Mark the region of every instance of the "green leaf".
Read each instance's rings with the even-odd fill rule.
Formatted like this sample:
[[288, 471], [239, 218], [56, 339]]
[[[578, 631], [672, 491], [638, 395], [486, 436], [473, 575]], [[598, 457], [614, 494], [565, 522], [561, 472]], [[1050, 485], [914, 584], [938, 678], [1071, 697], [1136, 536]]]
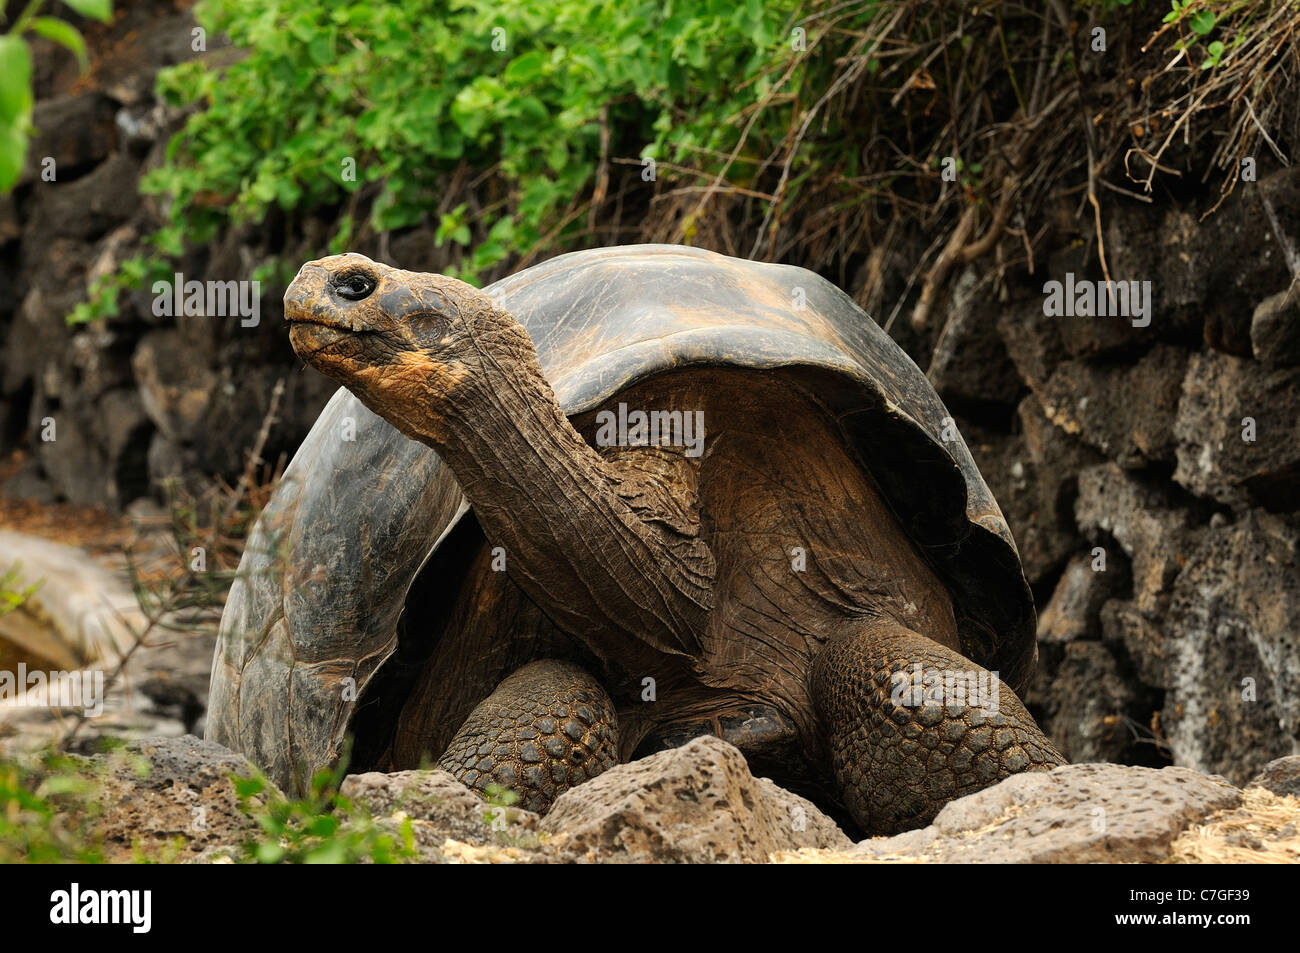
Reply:
[[32, 106], [31, 73], [30, 53], [24, 40], [5, 35], [0, 37], [0, 122], [10, 123], [16, 128], [23, 130], [24, 121], [30, 114]]
[[85, 788], [85, 782], [80, 779], [66, 775], [54, 775], [45, 779], [41, 786], [40, 793], [44, 796], [73, 793]]
[[256, 855], [259, 863], [268, 864], [275, 864], [280, 862], [284, 857], [286, 852], [284, 848], [277, 844], [266, 842], [262, 842], [257, 847]]
[[467, 207], [466, 204], [461, 204], [451, 212], [443, 214], [435, 234], [435, 245], [440, 248], [449, 237], [462, 244], [468, 243], [468, 237], [464, 241], [460, 241], [459, 235], [462, 229], [468, 235], [468, 230], [463, 224], [463, 215]]
[[109, 22], [111, 18], [111, 0], [64, 0], [65, 4], [84, 16], [104, 22]]
[[345, 846], [336, 840], [324, 844], [308, 853], [304, 859], [306, 864], [329, 864], [336, 865], [346, 862], [347, 858]]
[[1203, 70], [1213, 69], [1219, 65], [1224, 51], [1224, 44], [1220, 41], [1215, 41], [1209, 44], [1207, 48], [1209, 55], [1202, 63], [1200, 68]]
[[322, 815], [312, 820], [306, 829], [306, 833], [313, 836], [324, 837], [328, 837], [336, 832], [339, 826], [337, 818], [330, 815]]
[[263, 792], [266, 788], [264, 781], [258, 777], [239, 777], [237, 776], [232, 779], [236, 793], [238, 798], [248, 798], [254, 796]]
[[1198, 11], [1191, 19], [1190, 24], [1193, 31], [1201, 36], [1207, 35], [1213, 30], [1216, 20], [1213, 12], [1207, 10]]
[[84, 75], [88, 70], [88, 60], [84, 41], [78, 31], [72, 26], [64, 21], [49, 17], [38, 17], [32, 21], [31, 27], [34, 32], [72, 51], [78, 60], [80, 70]]
[[0, 121], [0, 193], [7, 192], [16, 183], [24, 166], [28, 144], [26, 133], [11, 122]]
[[312, 62], [319, 66], [332, 62], [334, 58], [334, 42], [331, 34], [313, 36], [308, 45], [308, 52]]
[[518, 57], [512, 61], [506, 70], [503, 79], [508, 84], [517, 84], [522, 85], [530, 82], [540, 76], [545, 64], [545, 58], [542, 53], [534, 51]]

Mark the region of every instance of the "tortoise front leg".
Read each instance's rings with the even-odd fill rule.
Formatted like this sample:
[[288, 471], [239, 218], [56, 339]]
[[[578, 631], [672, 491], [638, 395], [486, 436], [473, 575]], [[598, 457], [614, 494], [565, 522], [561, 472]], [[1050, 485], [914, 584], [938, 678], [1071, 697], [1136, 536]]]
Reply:
[[[894, 622], [880, 621], [827, 645], [813, 662], [812, 693], [818, 718], [828, 744], [833, 775], [846, 808], [868, 834], [889, 834], [927, 825], [947, 802], [988, 786], [1012, 774], [1030, 770], [1045, 770], [1066, 763], [1013, 693], [993, 675], [957, 653]], [[962, 705], [946, 691], [940, 708], [934, 679], [954, 674], [944, 689], [955, 687], [958, 679], [996, 689], [996, 713], [986, 714], [987, 697]], [[932, 691], [926, 699], [927, 677]]]
[[601, 685], [583, 669], [565, 662], [546, 660], [526, 664], [501, 682], [495, 691], [472, 711], [437, 764], [469, 787], [484, 794], [493, 783], [520, 794], [522, 808], [543, 814], [561, 793], [617, 764], [617, 726], [614, 705]]

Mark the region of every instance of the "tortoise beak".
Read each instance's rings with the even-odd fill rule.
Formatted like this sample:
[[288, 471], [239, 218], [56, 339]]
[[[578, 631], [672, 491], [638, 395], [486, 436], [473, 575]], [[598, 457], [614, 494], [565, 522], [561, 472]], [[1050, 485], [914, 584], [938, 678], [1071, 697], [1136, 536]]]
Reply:
[[283, 298], [284, 316], [289, 323], [313, 323], [328, 326], [338, 324], [329, 320], [329, 299], [327, 293], [328, 271], [313, 263], [307, 263], [301, 267], [295, 278], [287, 288]]
[[290, 342], [296, 354], [305, 362], [311, 363], [318, 353], [334, 345], [363, 333], [357, 321], [348, 321], [329, 293], [330, 271], [313, 263], [306, 263], [286, 290], [283, 301], [285, 318], [290, 326]]
[[312, 363], [319, 353], [332, 346], [356, 338], [354, 332], [316, 322], [294, 322], [290, 330], [290, 342], [296, 354], [306, 363]]

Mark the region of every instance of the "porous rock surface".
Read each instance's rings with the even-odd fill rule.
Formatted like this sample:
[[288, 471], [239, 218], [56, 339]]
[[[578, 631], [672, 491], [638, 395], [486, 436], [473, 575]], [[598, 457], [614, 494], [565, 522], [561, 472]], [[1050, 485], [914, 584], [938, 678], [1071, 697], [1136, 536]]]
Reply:
[[620, 765], [560, 796], [542, 821], [543, 830], [563, 836], [563, 848], [582, 859], [642, 862], [765, 862], [773, 851], [806, 847], [849, 847], [850, 840], [810, 802], [781, 788], [769, 780], [753, 778], [739, 749], [715, 737], [700, 737], [679, 748], [666, 750], [629, 764]]
[[863, 841], [853, 851], [866, 858], [913, 856], [944, 863], [1027, 863], [1158, 862], [1164, 858], [1177, 835], [1215, 811], [1237, 807], [1242, 793], [1220, 778], [1177, 767], [1159, 769], [1101, 764], [1065, 765], [1052, 771], [1015, 775], [995, 786], [948, 804], [927, 828], [888, 838]]
[[1253, 787], [1262, 787], [1280, 796], [1300, 797], [1300, 756], [1293, 755], [1277, 759], [1267, 764], [1259, 774], [1249, 784]]
[[[369, 773], [346, 777], [340, 794], [389, 830], [410, 826], [419, 863], [716, 863], [720, 862], [883, 863], [1214, 862], [1230, 854], [1234, 861], [1300, 859], [1300, 800], [1297, 796], [1300, 756], [1272, 761], [1244, 794], [1222, 778], [1178, 767], [1155, 769], [1104, 764], [1067, 765], [1048, 772], [1021, 774], [947, 805], [930, 826], [891, 837], [868, 839], [855, 844], [811, 803], [750, 772], [740, 751], [720, 739], [705, 737], [611, 770], [565, 793], [546, 816], [490, 805], [442, 770]], [[241, 843], [262, 836], [255, 819], [241, 809], [232, 778], [254, 773], [248, 761], [217, 744], [187, 737], [139, 739], [117, 753], [85, 759], [87, 773], [98, 782], [100, 811], [93, 824], [110, 862], [142, 858], [215, 863], [238, 855]]]
[[245, 837], [254, 835], [258, 826], [254, 819], [241, 810], [231, 775], [250, 775], [253, 769], [245, 759], [220, 745], [188, 735], [177, 738], [148, 738], [129, 743], [120, 753], [88, 759], [88, 767], [102, 786], [97, 801], [102, 812], [92, 828], [102, 838], [104, 859], [111, 863], [147, 858], [175, 861], [191, 860], [206, 852], [232, 851]]
[[509, 831], [515, 834], [537, 830], [539, 818], [535, 813], [512, 807], [494, 807], [447, 772], [440, 770], [409, 770], [393, 773], [372, 772], [346, 777], [339, 792], [353, 802], [363, 805], [377, 817], [410, 817], [421, 850], [438, 850], [449, 838], [461, 843], [481, 846], [493, 842], [493, 831]]

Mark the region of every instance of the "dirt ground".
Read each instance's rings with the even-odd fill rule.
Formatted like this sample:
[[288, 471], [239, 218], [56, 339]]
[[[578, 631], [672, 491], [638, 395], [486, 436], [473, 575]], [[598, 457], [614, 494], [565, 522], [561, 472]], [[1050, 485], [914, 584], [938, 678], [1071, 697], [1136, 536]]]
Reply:
[[[32, 500], [11, 498], [0, 492], [0, 527], [66, 544], [81, 546], [97, 554], [120, 552], [133, 534], [130, 520], [99, 508], [59, 502], [51, 503], [38, 503]], [[0, 461], [0, 486], [23, 466], [27, 456], [21, 451], [15, 451]]]

